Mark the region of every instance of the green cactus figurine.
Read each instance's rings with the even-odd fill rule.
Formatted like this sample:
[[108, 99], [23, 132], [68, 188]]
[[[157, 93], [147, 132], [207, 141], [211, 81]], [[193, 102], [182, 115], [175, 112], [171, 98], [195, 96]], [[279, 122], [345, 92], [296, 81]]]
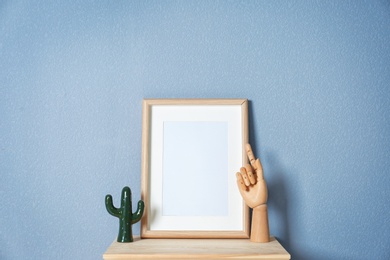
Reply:
[[132, 228], [132, 224], [137, 223], [141, 218], [143, 214], [144, 210], [144, 203], [142, 200], [138, 201], [137, 209], [135, 213], [132, 213], [132, 207], [131, 192], [130, 188], [126, 186], [122, 189], [121, 200], [121, 204], [120, 208], [116, 208], [113, 204], [111, 195], [106, 195], [105, 199], [105, 203], [107, 211], [112, 215], [119, 218], [120, 224], [119, 228], [119, 232], [117, 240], [119, 242], [133, 242]]

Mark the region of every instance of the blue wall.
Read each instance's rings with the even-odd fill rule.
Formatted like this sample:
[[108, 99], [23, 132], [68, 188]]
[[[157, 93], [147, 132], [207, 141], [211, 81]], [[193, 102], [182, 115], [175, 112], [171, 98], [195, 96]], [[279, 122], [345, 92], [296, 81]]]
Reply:
[[277, 237], [295, 259], [390, 259], [390, 3], [384, 0], [356, 1], [69, 1], [6, 1], [0, 3], [0, 259], [98, 259], [117, 235], [118, 223], [104, 208], [104, 195], [111, 193], [118, 205], [121, 188], [126, 185], [132, 186], [134, 200], [140, 199], [141, 105], [143, 98], [248, 98], [250, 102], [250, 138], [256, 153], [262, 158], [270, 191], [269, 204], [271, 233]]

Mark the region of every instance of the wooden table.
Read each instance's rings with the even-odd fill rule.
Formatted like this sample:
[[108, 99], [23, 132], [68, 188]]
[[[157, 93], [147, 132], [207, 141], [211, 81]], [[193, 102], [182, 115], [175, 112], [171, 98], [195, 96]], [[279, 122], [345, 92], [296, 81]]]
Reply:
[[290, 259], [290, 255], [273, 236], [269, 243], [254, 243], [249, 241], [249, 239], [141, 239], [138, 237], [134, 237], [134, 243], [119, 243], [114, 241], [104, 254], [103, 258], [107, 260], [110, 259], [195, 259]]

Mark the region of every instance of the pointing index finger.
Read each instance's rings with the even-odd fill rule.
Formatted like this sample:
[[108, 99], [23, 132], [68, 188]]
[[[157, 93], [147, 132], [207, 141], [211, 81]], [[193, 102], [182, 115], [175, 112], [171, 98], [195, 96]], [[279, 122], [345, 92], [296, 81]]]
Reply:
[[249, 143], [247, 143], [245, 149], [246, 147], [246, 153], [247, 151], [248, 158], [253, 169], [254, 168], [256, 171], [257, 169], [255, 162], [256, 160], [251, 147]]
[[254, 155], [251, 147], [249, 143], [247, 144], [246, 145], [246, 150], [250, 163], [252, 167], [255, 171], [257, 175], [259, 181], [260, 180], [264, 178], [263, 173], [262, 165], [261, 164], [260, 159], [256, 159]]

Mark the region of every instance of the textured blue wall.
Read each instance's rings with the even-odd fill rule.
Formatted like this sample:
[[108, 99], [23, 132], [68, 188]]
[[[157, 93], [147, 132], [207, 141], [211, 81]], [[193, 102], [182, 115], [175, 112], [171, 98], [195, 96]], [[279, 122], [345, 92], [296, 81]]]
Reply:
[[388, 1], [150, 1], [6, 1], [0, 3], [0, 259], [98, 259], [117, 235], [118, 221], [105, 211], [104, 196], [109, 193], [114, 196], [114, 203], [119, 203], [120, 189], [126, 185], [132, 186], [134, 201], [140, 197], [141, 99], [154, 97], [165, 98], [248, 98], [250, 102], [250, 138], [256, 152], [262, 159], [270, 190], [269, 203], [271, 231], [292, 254], [293, 259], [390, 259], [390, 5]]

